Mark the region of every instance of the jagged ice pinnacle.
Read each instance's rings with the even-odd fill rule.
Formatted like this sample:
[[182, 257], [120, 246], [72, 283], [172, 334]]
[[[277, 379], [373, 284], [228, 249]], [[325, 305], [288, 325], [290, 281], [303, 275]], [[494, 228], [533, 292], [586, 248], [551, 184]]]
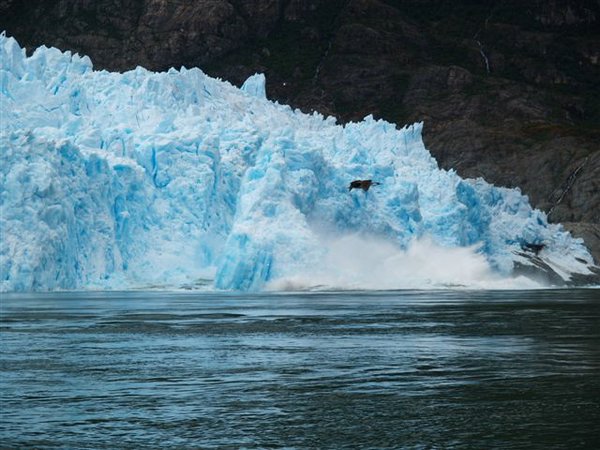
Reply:
[[[421, 123], [399, 129], [395, 125], [368, 117], [359, 123], [337, 125], [334, 118], [305, 114], [266, 99], [264, 75], [254, 75], [239, 90], [226, 82], [209, 77], [197, 68], [154, 73], [139, 67], [124, 74], [93, 70], [90, 58], [41, 46], [28, 58], [16, 40], [0, 35], [1, 164], [0, 169], [1, 290], [10, 291], [65, 289], [112, 289], [193, 286], [204, 283], [219, 289], [260, 290], [284, 280], [313, 279], [313, 284], [343, 283], [348, 260], [359, 260], [360, 270], [376, 275], [380, 263], [389, 269], [390, 287], [427, 287], [431, 277], [418, 278], [413, 271], [394, 272], [395, 268], [442, 255], [446, 248], [452, 265], [460, 264], [451, 251], [463, 251], [488, 273], [509, 277], [516, 263], [528, 263], [523, 254], [523, 244], [544, 244], [539, 257], [566, 280], [573, 273], [586, 273], [593, 260], [579, 239], [574, 239], [558, 225], [548, 224], [544, 213], [533, 209], [519, 190], [494, 187], [482, 180], [463, 180], [454, 171], [442, 171], [421, 142]], [[382, 183], [366, 192], [348, 189], [349, 181], [367, 178]], [[443, 283], [461, 283], [462, 268], [443, 278]]]

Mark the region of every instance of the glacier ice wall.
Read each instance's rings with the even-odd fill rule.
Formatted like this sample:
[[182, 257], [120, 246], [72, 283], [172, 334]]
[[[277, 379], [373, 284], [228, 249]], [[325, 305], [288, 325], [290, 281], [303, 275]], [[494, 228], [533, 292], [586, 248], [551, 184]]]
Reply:
[[[400, 129], [392, 124], [367, 117], [363, 122], [341, 125], [318, 114], [307, 115], [266, 99], [264, 75], [254, 75], [239, 89], [193, 68], [154, 73], [139, 67], [123, 74], [94, 70], [89, 58], [41, 46], [29, 58], [14, 39], [0, 35], [1, 162], [0, 169], [1, 290], [8, 291], [97, 288], [107, 289], [192, 286], [204, 283], [223, 289], [259, 289], [277, 285], [277, 280], [318, 277], [325, 270], [344, 270], [344, 261], [330, 261], [337, 248], [348, 249], [347, 259], [361, 260], [363, 270], [377, 271], [377, 262], [366, 257], [383, 242], [397, 251], [379, 253], [394, 267], [419, 258], [410, 250], [425, 238], [437, 248], [466, 249], [498, 275], [510, 275], [515, 264], [525, 262], [523, 244], [544, 244], [541, 257], [566, 279], [573, 273], [586, 273], [593, 260], [583, 245], [557, 225], [548, 224], [545, 215], [529, 206], [528, 199], [517, 190], [495, 187], [482, 180], [463, 180], [452, 171], [442, 171], [421, 142], [421, 123]], [[368, 191], [347, 191], [350, 180], [370, 178], [382, 183]], [[411, 277], [415, 274], [390, 273], [389, 278]]]

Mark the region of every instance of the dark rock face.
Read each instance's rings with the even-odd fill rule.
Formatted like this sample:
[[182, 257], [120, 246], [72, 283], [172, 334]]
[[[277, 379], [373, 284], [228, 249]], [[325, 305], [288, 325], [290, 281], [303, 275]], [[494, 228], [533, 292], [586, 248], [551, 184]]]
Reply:
[[469, 0], [233, 0], [0, 0], [0, 27], [30, 48], [44, 44], [89, 55], [98, 69], [125, 70], [140, 65], [156, 71], [179, 66], [198, 66], [213, 76], [219, 76], [239, 85], [253, 72], [266, 72], [268, 97], [308, 111], [315, 110], [338, 117], [341, 121], [360, 120], [369, 113], [401, 125], [416, 121], [425, 121], [424, 141], [443, 168], [454, 168], [463, 177], [482, 177], [497, 185], [522, 188], [534, 206], [547, 212], [552, 221], [569, 223], [574, 234], [584, 237], [598, 261], [600, 246], [596, 231], [600, 223], [600, 0], [500, 0], [485, 2]]

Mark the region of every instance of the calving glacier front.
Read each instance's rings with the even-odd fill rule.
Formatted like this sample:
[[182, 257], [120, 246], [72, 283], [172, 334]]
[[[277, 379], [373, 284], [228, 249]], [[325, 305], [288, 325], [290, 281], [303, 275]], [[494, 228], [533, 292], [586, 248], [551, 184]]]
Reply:
[[[432, 282], [468, 284], [461, 274], [470, 273], [471, 279], [511, 274], [516, 263], [543, 262], [567, 280], [572, 273], [586, 274], [593, 260], [583, 245], [557, 225], [549, 225], [544, 214], [531, 208], [519, 191], [494, 187], [481, 180], [462, 180], [454, 172], [441, 170], [422, 144], [420, 123], [400, 130], [392, 124], [370, 118], [340, 127], [333, 118], [304, 114], [265, 99], [263, 75], [252, 76], [240, 90], [196, 69], [153, 73], [141, 68], [121, 74], [93, 70], [89, 58], [40, 47], [28, 58], [14, 39], [1, 35], [1, 95], [1, 278], [3, 291], [97, 288], [172, 287], [193, 286], [207, 279], [217, 288], [238, 289], [296, 286], [299, 280], [332, 286], [357, 279], [360, 270], [373, 274], [377, 287], [430, 287]], [[382, 183], [367, 192], [347, 189], [351, 179], [371, 178]], [[430, 268], [428, 259], [451, 255], [454, 268], [440, 277], [443, 267]], [[527, 244], [544, 245], [538, 257], [527, 257]], [[424, 263], [424, 271], [399, 270], [412, 264]]]

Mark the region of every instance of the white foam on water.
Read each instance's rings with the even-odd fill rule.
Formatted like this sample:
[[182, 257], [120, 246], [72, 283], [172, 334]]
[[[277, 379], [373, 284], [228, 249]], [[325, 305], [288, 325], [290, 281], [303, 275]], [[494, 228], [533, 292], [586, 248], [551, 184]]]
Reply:
[[333, 239], [322, 240], [326, 255], [321, 261], [315, 261], [305, 272], [273, 280], [267, 285], [267, 289], [279, 291], [326, 290], [378, 290], [454, 288], [459, 289], [535, 289], [548, 287], [526, 277], [503, 276], [494, 271], [482, 253], [478, 252], [477, 246], [463, 247], [448, 247], [437, 244], [433, 239], [426, 237], [413, 241], [405, 251], [390, 241], [370, 236], [353, 234]]

